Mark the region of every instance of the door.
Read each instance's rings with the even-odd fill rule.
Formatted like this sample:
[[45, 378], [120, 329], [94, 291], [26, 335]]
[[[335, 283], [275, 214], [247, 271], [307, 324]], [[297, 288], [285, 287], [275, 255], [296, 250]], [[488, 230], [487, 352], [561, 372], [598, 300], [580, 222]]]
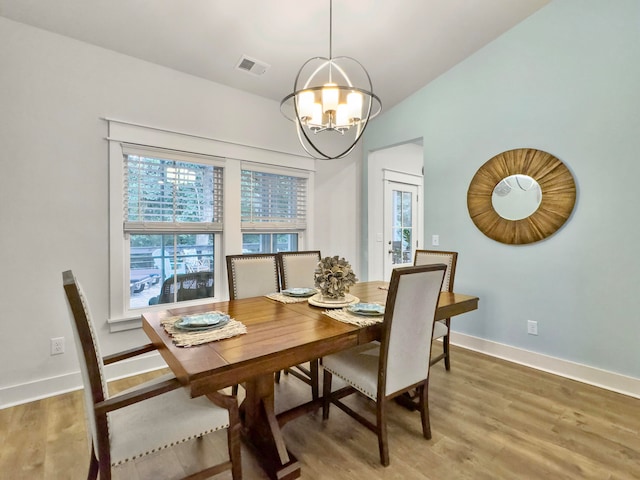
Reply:
[[419, 213], [421, 209], [419, 203], [420, 186], [391, 180], [385, 180], [384, 207], [384, 276], [386, 280], [390, 279], [392, 270], [397, 267], [412, 265], [415, 251], [421, 243], [421, 233], [419, 227]]

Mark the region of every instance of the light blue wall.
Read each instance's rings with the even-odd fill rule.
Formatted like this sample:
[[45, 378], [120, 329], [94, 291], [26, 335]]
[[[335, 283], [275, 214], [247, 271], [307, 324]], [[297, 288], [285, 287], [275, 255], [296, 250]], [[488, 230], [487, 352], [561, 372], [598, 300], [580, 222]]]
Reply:
[[[439, 233], [442, 249], [460, 251], [455, 290], [480, 296], [479, 311], [456, 318], [453, 329], [467, 334], [640, 379], [640, 257], [637, 246], [640, 233], [637, 186], [640, 172], [640, 0], [556, 0], [373, 122], [365, 134], [364, 153], [418, 137], [424, 139], [425, 185], [425, 239]], [[471, 178], [482, 164], [501, 151], [529, 146], [546, 151], [563, 160], [575, 176], [579, 194], [573, 216], [557, 234], [535, 245], [507, 246], [485, 237], [469, 219], [465, 197]], [[527, 336], [526, 325], [528, 318], [539, 322], [539, 336]]]

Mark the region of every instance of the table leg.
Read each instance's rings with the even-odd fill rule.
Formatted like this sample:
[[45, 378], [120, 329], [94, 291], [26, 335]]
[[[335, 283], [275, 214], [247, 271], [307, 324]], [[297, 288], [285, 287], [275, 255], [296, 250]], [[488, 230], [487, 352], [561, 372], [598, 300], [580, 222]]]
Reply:
[[300, 477], [300, 466], [297, 460], [286, 448], [283, 436], [274, 411], [274, 379], [272, 374], [258, 376], [245, 383], [246, 396], [242, 405], [243, 427], [243, 436], [249, 445], [252, 446], [262, 466], [272, 480], [290, 480]]

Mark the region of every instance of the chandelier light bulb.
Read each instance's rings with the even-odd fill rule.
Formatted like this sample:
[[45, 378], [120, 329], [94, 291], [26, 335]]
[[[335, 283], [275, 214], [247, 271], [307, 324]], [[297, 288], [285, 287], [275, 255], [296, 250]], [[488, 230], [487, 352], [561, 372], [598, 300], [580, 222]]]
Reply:
[[358, 121], [362, 118], [363, 96], [361, 93], [353, 91], [347, 95], [348, 117], [353, 121]]
[[335, 83], [327, 83], [322, 90], [322, 97], [323, 113], [332, 112], [336, 112], [338, 107], [339, 101], [339, 90]]
[[349, 108], [347, 104], [339, 104], [337, 108], [336, 114], [335, 123], [336, 128], [341, 129], [348, 129], [350, 125], [349, 114]]
[[309, 123], [313, 126], [317, 128], [321, 128], [323, 124], [323, 118], [322, 105], [317, 102], [312, 104], [312, 117]]
[[299, 117], [303, 123], [309, 121], [313, 116], [313, 111], [315, 96], [313, 91], [301, 91], [297, 96], [298, 107]]

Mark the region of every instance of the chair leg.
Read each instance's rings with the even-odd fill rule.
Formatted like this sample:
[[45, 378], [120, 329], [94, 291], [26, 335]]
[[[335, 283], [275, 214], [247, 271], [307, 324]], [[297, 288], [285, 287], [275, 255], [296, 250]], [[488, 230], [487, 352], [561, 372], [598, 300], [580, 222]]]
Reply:
[[[97, 450], [98, 452], [97, 459], [98, 457], [99, 480], [111, 480], [112, 473], [111, 470], [111, 457], [109, 440], [108, 436], [103, 437], [99, 436], [97, 440], [98, 446]], [[98, 432], [108, 432], [106, 413], [105, 415], [96, 416], [96, 420]]]
[[425, 439], [432, 439], [430, 424], [428, 401], [428, 382], [429, 382], [428, 378], [422, 386], [418, 387], [419, 401], [419, 406], [421, 417], [423, 435]]
[[111, 480], [111, 467], [110, 462], [99, 462], [99, 476], [100, 480]]
[[95, 455], [95, 452], [93, 443], [92, 441], [91, 448], [91, 455], [89, 469], [87, 477], [87, 480], [96, 480], [98, 475], [99, 465], [98, 460]]
[[327, 420], [329, 416], [329, 411], [331, 399], [331, 394], [332, 374], [325, 370], [323, 374], [323, 396], [322, 400], [323, 410], [323, 420]]
[[443, 337], [443, 344], [444, 358], [445, 368], [448, 372], [450, 369], [450, 363], [449, 342], [449, 335], [447, 335]]
[[447, 335], [443, 337], [443, 348], [444, 356], [445, 368], [448, 372], [450, 369], [450, 351], [449, 347], [450, 331], [450, 318], [448, 318], [444, 321], [447, 327]]
[[383, 466], [388, 466], [390, 462], [389, 453], [387, 429], [386, 412], [387, 401], [383, 398], [378, 398], [376, 403], [377, 407], [376, 409], [377, 413], [377, 431], [379, 447], [380, 461]]
[[275, 374], [275, 383], [279, 383], [281, 378], [281, 372], [279, 369]]
[[238, 384], [234, 384], [232, 387], [232, 395], [237, 397], [239, 388]]
[[319, 359], [314, 359], [310, 361], [310, 378], [312, 393], [312, 399], [316, 401], [319, 397]]

